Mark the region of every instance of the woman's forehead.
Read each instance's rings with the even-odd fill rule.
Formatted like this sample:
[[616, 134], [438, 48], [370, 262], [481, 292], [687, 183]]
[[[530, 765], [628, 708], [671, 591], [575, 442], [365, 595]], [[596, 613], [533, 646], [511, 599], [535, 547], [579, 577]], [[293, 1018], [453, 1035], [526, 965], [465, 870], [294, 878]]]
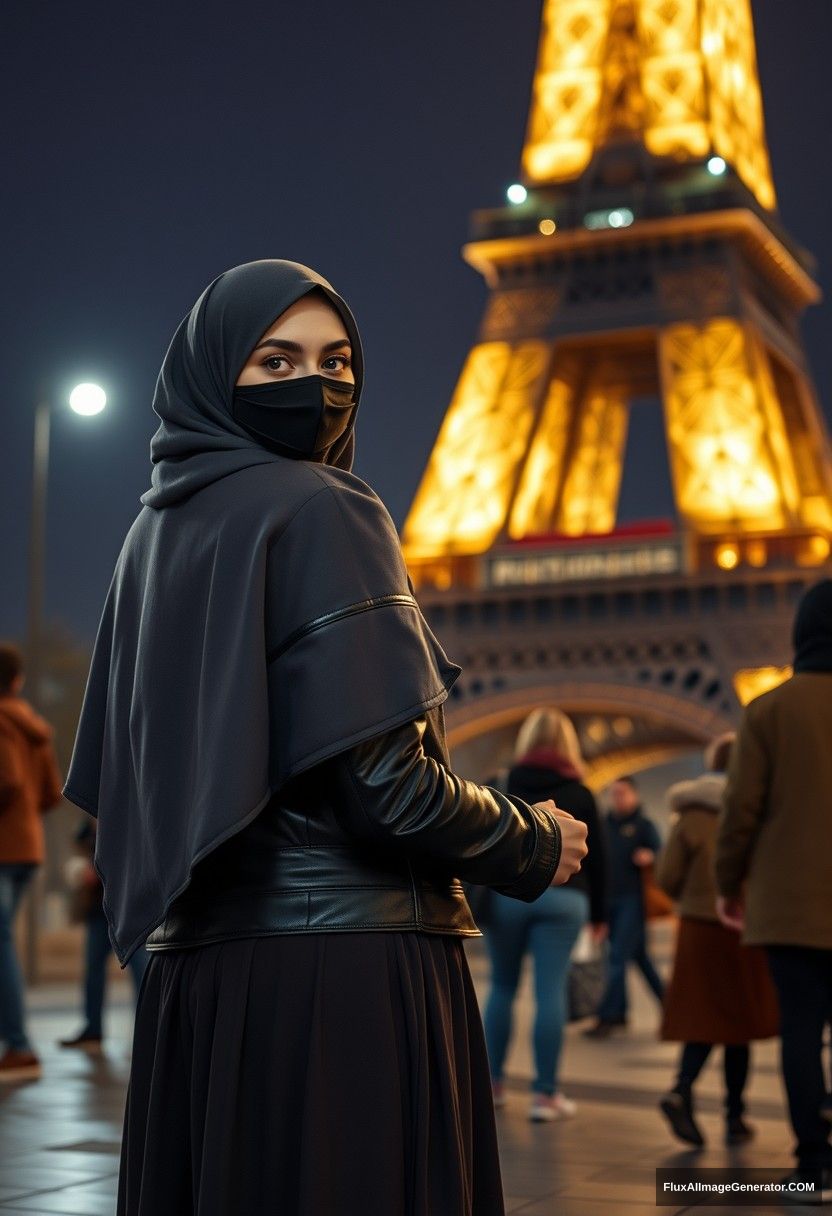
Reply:
[[349, 340], [347, 330], [343, 320], [334, 306], [322, 295], [316, 292], [312, 292], [298, 300], [277, 317], [264, 333], [264, 337], [279, 336], [301, 340], [325, 342], [337, 338]]

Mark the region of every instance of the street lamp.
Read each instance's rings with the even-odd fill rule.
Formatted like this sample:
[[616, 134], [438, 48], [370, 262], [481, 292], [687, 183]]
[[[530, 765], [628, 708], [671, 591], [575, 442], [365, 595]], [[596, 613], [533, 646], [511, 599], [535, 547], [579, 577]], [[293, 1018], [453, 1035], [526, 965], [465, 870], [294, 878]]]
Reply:
[[[48, 396], [42, 396], [36, 404], [34, 418], [33, 479], [29, 566], [29, 589], [26, 652], [29, 698], [39, 710], [44, 708], [42, 697], [42, 625], [45, 573], [45, 533], [50, 431], [52, 405]], [[69, 403], [74, 412], [84, 416], [100, 413], [106, 403], [106, 394], [100, 386], [90, 383], [76, 385], [69, 396]], [[36, 896], [36, 884], [32, 883], [28, 902], [26, 966], [27, 979], [31, 984], [37, 981], [36, 938], [39, 900]]]
[[90, 416], [100, 413], [106, 405], [106, 394], [100, 386], [94, 383], [85, 382], [77, 385], [71, 392], [68, 399], [70, 407], [79, 415]]

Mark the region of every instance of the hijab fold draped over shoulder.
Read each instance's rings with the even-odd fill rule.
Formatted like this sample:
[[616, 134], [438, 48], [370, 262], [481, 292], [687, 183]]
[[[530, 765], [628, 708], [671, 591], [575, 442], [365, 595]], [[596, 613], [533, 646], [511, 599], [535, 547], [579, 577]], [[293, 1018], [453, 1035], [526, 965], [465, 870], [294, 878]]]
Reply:
[[297, 263], [269, 259], [234, 268], [211, 283], [174, 334], [157, 383], [153, 407], [162, 420], [152, 442], [153, 481], [118, 557], [100, 620], [64, 796], [98, 818], [96, 857], [112, 941], [121, 966], [163, 918], [171, 902], [187, 885], [193, 864], [252, 820], [284, 782], [313, 765], [443, 702], [462, 668], [448, 659], [417, 606], [393, 521], [375, 491], [351, 472], [355, 418], [321, 463], [279, 456], [259, 446], [231, 417], [232, 387], [256, 340], [295, 301], [316, 288], [338, 309], [352, 342], [357, 405], [362, 377], [360, 342], [352, 313], [324, 279]]

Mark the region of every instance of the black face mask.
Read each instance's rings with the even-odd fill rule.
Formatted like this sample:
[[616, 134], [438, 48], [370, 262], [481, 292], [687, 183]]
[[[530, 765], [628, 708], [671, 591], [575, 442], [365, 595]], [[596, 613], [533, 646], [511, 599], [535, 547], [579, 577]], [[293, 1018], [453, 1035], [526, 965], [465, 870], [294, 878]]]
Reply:
[[278, 454], [301, 459], [315, 458], [325, 452], [348, 428], [354, 407], [354, 385], [315, 374], [283, 381], [237, 386], [232, 401], [232, 417], [261, 445]]

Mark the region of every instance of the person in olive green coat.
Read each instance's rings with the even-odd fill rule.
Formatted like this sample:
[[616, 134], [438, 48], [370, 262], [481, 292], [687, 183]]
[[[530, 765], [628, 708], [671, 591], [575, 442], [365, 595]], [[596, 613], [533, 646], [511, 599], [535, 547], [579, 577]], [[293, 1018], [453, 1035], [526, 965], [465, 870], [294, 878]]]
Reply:
[[822, 1037], [832, 1009], [832, 579], [811, 586], [799, 604], [794, 627], [794, 676], [749, 704], [745, 709], [730, 766], [716, 848], [716, 877], [722, 922], [743, 932], [743, 941], [765, 946], [781, 1006], [782, 1065], [791, 1119], [797, 1139], [798, 1170], [823, 1168], [832, 1182], [832, 1146], [829, 1139], [828, 1100], [822, 1062]]

